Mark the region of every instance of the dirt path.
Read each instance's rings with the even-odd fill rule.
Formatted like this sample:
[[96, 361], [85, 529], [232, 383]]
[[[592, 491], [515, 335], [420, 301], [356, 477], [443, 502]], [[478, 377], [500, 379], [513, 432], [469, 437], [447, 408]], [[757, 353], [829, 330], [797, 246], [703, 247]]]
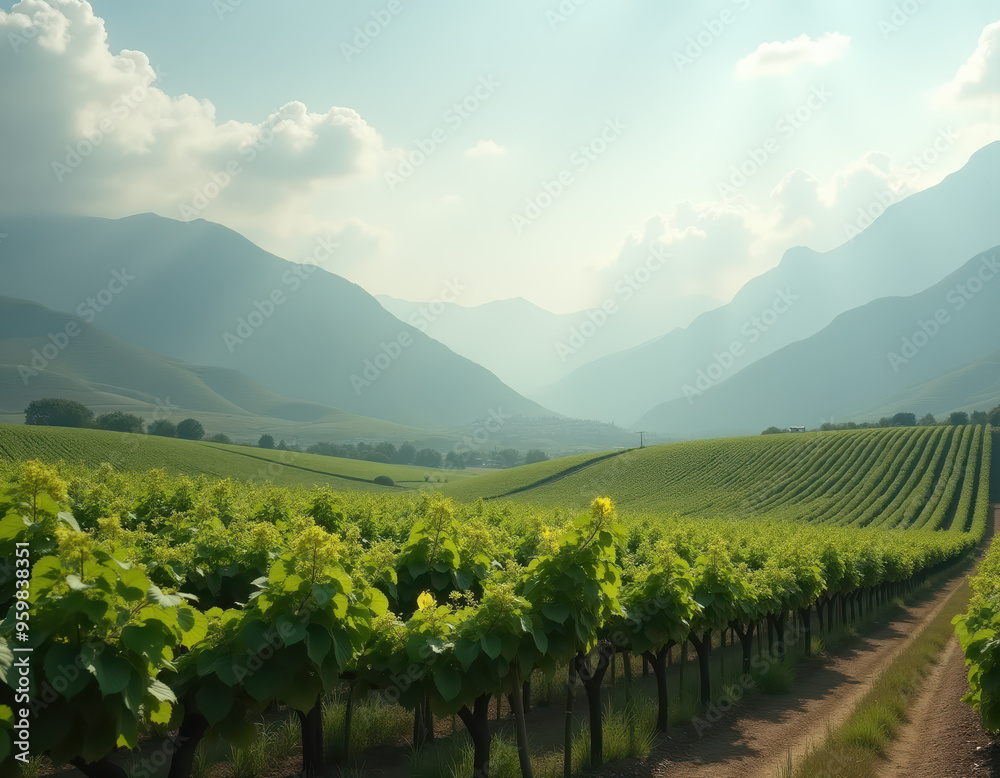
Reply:
[[[978, 715], [960, 699], [968, 691], [967, 672], [961, 647], [956, 636], [948, 643], [938, 663], [924, 681], [919, 697], [909, 712], [909, 722], [887, 756], [885, 775], [889, 778], [908, 778], [912, 776], [934, 776], [938, 778], [963, 778], [967, 776], [1000, 776], [1000, 749], [982, 729]], [[994, 526], [1000, 529], [1000, 506], [994, 505]]]
[[869, 684], [913, 638], [921, 626], [934, 617], [949, 597], [960, 585], [972, 563], [966, 563], [938, 592], [924, 601], [905, 608], [903, 614], [893, 622], [879, 624], [844, 649], [800, 665], [794, 692], [778, 695], [755, 695], [737, 706], [714, 725], [685, 727], [671, 733], [666, 741], [646, 762], [645, 769], [629, 775], [711, 778], [740, 777], [774, 778], [789, 758], [795, 762], [825, 737], [828, 729], [844, 721], [869, 688]]
[[[899, 619], [877, 625], [843, 650], [800, 664], [794, 691], [783, 695], [755, 695], [722, 715], [716, 724], [690, 726], [673, 730], [646, 761], [623, 770], [608, 769], [608, 775], [701, 778], [775, 778], [790, 760], [795, 765], [811, 747], [821, 743], [829, 729], [843, 722], [893, 659], [913, 641], [923, 625], [932, 620], [974, 567], [972, 559], [959, 566], [938, 591], [921, 602], [906, 607]], [[912, 747], [898, 756], [894, 776], [937, 776], [992, 775], [989, 771], [967, 772], [969, 765], [988, 761], [976, 747], [989, 745], [989, 738], [981, 734], [973, 712], [959, 700], [966, 690], [961, 651], [954, 649], [958, 641], [949, 644], [950, 655], [928, 679], [926, 697], [914, 720], [917, 731], [903, 734]], [[926, 772], [923, 766], [933, 751], [937, 766]], [[924, 733], [936, 732], [936, 748]], [[994, 507], [994, 521], [1000, 521], [1000, 508]], [[954, 758], [954, 766], [946, 767], [947, 760]], [[939, 702], [947, 695], [947, 705]]]
[[913, 778], [919, 776], [939, 778], [959, 778], [1000, 775], [1000, 753], [993, 747], [991, 738], [982, 730], [978, 715], [960, 699], [968, 690], [964, 658], [957, 638], [952, 638], [942, 655], [941, 660], [925, 680], [922, 692], [910, 711], [910, 721], [888, 756], [884, 774], [888, 778]]

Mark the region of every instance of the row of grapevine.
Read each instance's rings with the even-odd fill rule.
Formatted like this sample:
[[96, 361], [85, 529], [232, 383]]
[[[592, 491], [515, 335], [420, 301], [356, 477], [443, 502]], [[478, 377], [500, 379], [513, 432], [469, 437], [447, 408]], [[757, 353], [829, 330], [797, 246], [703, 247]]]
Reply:
[[[1000, 731], [1000, 544], [994, 542], [971, 581], [974, 594], [967, 611], [955, 619], [956, 630], [969, 668], [969, 693], [963, 698], [979, 712], [984, 728], [992, 732]], [[983, 449], [983, 458], [987, 466], [981, 471], [976, 505], [971, 527], [971, 534], [981, 536], [986, 535], [990, 523], [989, 466], [992, 454], [993, 436], [988, 426]]]
[[613, 652], [637, 652], [649, 660], [658, 679], [661, 728], [666, 722], [665, 657], [672, 645], [690, 642], [698, 653], [703, 700], [711, 697], [707, 660], [713, 636], [731, 628], [747, 641], [765, 624], [782, 634], [790, 612], [806, 615], [866, 603], [962, 555], [977, 542], [969, 534], [817, 527], [772, 521], [729, 522], [620, 520], [608, 498], [596, 499], [586, 515], [546, 514], [497, 506], [487, 520], [482, 505], [461, 508], [435, 495], [422, 495], [398, 508], [374, 500], [353, 513], [329, 490], [319, 490], [297, 511], [282, 490], [265, 490], [252, 515], [241, 515], [226, 484], [150, 476], [129, 501], [118, 475], [104, 469], [93, 484], [67, 486], [52, 469], [33, 463], [23, 466], [0, 506], [0, 553], [14, 560], [19, 548], [30, 549], [30, 577], [8, 576], [0, 593], [6, 616], [0, 624], [0, 702], [5, 722], [19, 680], [10, 644], [33, 649], [31, 687], [34, 747], [93, 776], [115, 775], [107, 756], [119, 747], [135, 747], [142, 722], [181, 733], [169, 769], [172, 778], [189, 775], [199, 740], [211, 735], [239, 745], [255, 733], [247, 717], [277, 703], [297, 712], [302, 733], [304, 770], [317, 771], [323, 764], [319, 700], [342, 686], [375, 689], [414, 710], [426, 736], [431, 717], [456, 714], [475, 744], [474, 774], [488, 775], [491, 732], [486, 720], [487, 701], [500, 695], [512, 697], [524, 775], [530, 775], [520, 683], [535, 670], [550, 674], [566, 666], [582, 682], [590, 705], [591, 760], [602, 761], [600, 684]]
[[954, 438], [935, 490], [935, 494], [922, 513], [913, 524], [914, 528], [940, 529], [944, 524], [950, 508], [953, 504], [965, 473], [968, 456], [972, 441], [973, 429], [964, 426]]

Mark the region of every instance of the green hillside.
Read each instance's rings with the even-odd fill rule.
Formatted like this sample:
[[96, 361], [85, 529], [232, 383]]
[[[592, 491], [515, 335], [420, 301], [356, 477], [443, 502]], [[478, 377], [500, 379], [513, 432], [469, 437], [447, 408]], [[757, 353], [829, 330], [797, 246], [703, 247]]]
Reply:
[[443, 489], [448, 495], [461, 500], [477, 499], [481, 497], [485, 499], [493, 499], [532, 490], [597, 463], [618, 455], [623, 452], [604, 452], [583, 454], [559, 458], [488, 474], [475, 479], [474, 483], [466, 480], [455, 484], [450, 484]]
[[597, 496], [608, 496], [625, 511], [719, 519], [765, 517], [849, 525], [962, 529], [967, 525], [980, 490], [980, 471], [989, 472], [989, 462], [983, 462], [984, 428], [939, 426], [717, 439], [634, 449], [601, 459], [558, 460], [496, 474], [445, 487], [443, 491], [460, 499], [508, 497], [536, 504], [583, 509]]
[[[880, 299], [842, 314], [820, 332], [772, 353], [698, 395], [673, 400], [650, 411], [638, 421], [638, 428], [681, 437], [697, 437], [751, 433], [775, 424], [817, 427], [825, 420], [857, 419], [861, 412], [922, 384], [927, 388], [909, 397], [929, 404], [905, 408], [921, 417], [927, 412], [938, 414], [968, 404], [971, 397], [980, 396], [985, 410], [995, 406], [998, 396], [990, 391], [998, 378], [988, 362], [966, 372], [963, 379], [943, 381], [936, 389], [930, 382], [985, 358], [996, 346], [984, 341], [984, 333], [995, 332], [1000, 324], [1000, 285], [993, 267], [1000, 267], [1000, 245], [965, 262], [961, 268], [927, 289], [911, 296]], [[935, 392], [949, 389], [959, 391], [943, 406], [933, 405]], [[980, 291], [967, 298], [961, 293], [969, 284]]]
[[[338, 490], [399, 491], [429, 483], [442, 483], [446, 480], [476, 477], [472, 473], [373, 463], [313, 455], [188, 441], [152, 436], [78, 429], [0, 425], [0, 461], [19, 461], [35, 459], [50, 463], [63, 462], [72, 467], [95, 468], [106, 462], [121, 471], [141, 473], [157, 467], [176, 474], [238, 479], [287, 486], [329, 485]], [[395, 489], [374, 485], [371, 480], [380, 475], [387, 475], [399, 485]]]
[[76, 317], [24, 300], [0, 297], [0, 421], [14, 423], [22, 421], [24, 409], [31, 401], [45, 397], [61, 397], [82, 402], [98, 414], [113, 411], [130, 412], [147, 419], [167, 408], [176, 417], [196, 416], [211, 434], [222, 432], [236, 439], [256, 440], [263, 433], [306, 443], [363, 438], [395, 441], [410, 440], [422, 442], [435, 439], [425, 430], [358, 416], [333, 407], [278, 395], [236, 370], [193, 366], [167, 356], [134, 346]]
[[[35, 301], [58, 311], [82, 311], [98, 327], [137, 346], [193, 364], [238, 370], [276, 393], [407, 426], [441, 430], [467, 425], [495, 410], [533, 418], [553, 414], [512, 390], [486, 369], [459, 356], [415, 327], [400, 322], [360, 287], [315, 265], [301, 266], [274, 256], [227, 228], [198, 219], [183, 223], [147, 213], [116, 220], [76, 217], [0, 217], [0, 231], [6, 235], [0, 258], [0, 287], [5, 295]], [[129, 280], [113, 303], [97, 311], [81, 303], [81, 290], [101, 290], [123, 269]]]

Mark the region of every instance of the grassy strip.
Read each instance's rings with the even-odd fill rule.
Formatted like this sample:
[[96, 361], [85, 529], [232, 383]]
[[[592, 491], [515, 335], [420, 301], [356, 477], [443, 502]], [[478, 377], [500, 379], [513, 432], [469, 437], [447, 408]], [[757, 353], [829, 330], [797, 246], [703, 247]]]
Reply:
[[887, 747], [907, 721], [906, 712], [921, 690], [923, 681], [954, 634], [951, 619], [967, 607], [971, 594], [967, 580], [952, 595], [939, 613], [873, 683], [872, 688], [844, 723], [829, 733], [824, 743], [809, 753], [801, 765], [795, 771], [789, 766], [782, 771], [782, 778], [821, 778], [825, 776], [842, 776], [849, 778], [876, 777], [884, 771], [883, 757]]

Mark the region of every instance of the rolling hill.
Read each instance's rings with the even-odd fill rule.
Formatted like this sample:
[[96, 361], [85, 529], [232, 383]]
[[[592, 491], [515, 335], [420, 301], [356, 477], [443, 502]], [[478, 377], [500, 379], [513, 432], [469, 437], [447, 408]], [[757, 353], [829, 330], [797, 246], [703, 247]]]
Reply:
[[[363, 491], [394, 492], [478, 476], [471, 472], [437, 470], [412, 466], [391, 465], [283, 451], [265, 451], [260, 449], [97, 430], [42, 427], [19, 425], [0, 425], [0, 463], [36, 459], [49, 463], [64, 462], [75, 468], [94, 469], [107, 462], [119, 471], [141, 473], [157, 468], [179, 475], [227, 478], [286, 486], [329, 486], [339, 491]], [[384, 487], [373, 483], [373, 478], [384, 474], [394, 480], [396, 487]]]
[[990, 410], [1000, 402], [1000, 350], [976, 360], [923, 383], [909, 387], [898, 394], [858, 413], [857, 418], [874, 420], [913, 408], [928, 408], [940, 418], [953, 411]]
[[[787, 252], [778, 266], [746, 284], [729, 304], [699, 316], [692, 324], [630, 350], [598, 359], [580, 368], [533, 397], [549, 407], [569, 415], [632, 424], [660, 404], [684, 396], [684, 389], [700, 380], [717, 385], [783, 347], [819, 332], [839, 315], [882, 297], [917, 295], [966, 263], [969, 258], [1000, 244], [996, 197], [989, 197], [1000, 174], [1000, 142], [995, 142], [975, 153], [965, 166], [933, 187], [891, 206], [864, 233], [824, 255], [800, 246]], [[984, 347], [972, 357], [983, 357], [990, 349]], [[868, 406], [878, 398], [870, 397], [860, 403]]]
[[79, 217], [0, 218], [0, 232], [6, 234], [0, 254], [0, 287], [7, 296], [36, 301], [52, 309], [71, 312], [130, 343], [192, 364], [239, 370], [277, 394], [343, 409], [355, 414], [419, 427], [452, 428], [486, 417], [491, 409], [531, 417], [551, 414], [506, 386], [497, 377], [391, 315], [361, 288], [314, 265], [294, 265], [264, 251], [231, 230], [200, 220], [184, 223], [146, 214], [115, 220]]
[[698, 518], [710, 521], [762, 518], [851, 526], [937, 529], [968, 528], [981, 484], [980, 473], [990, 472], [991, 462], [985, 459], [985, 428], [967, 425], [899, 428], [699, 440], [630, 450], [581, 460], [543, 463], [445, 485], [441, 491], [464, 501], [510, 499], [552, 508], [586, 510], [594, 498], [607, 495], [622, 512], [643, 514], [654, 524], [665, 516]]
[[[665, 403], [644, 416], [639, 423], [643, 428], [679, 436], [705, 437], [710, 435], [758, 432], [767, 426], [818, 425], [825, 421], [857, 420], [865, 410], [878, 406], [903, 406], [920, 416], [928, 412], [939, 414], [980, 396], [987, 410], [1000, 400], [988, 387], [995, 386], [996, 374], [980, 361], [996, 345], [991, 336], [1000, 328], [1000, 247], [975, 257], [958, 270], [925, 291], [912, 296], [880, 299], [842, 315], [820, 332], [757, 361], [728, 380], [701, 393]], [[935, 398], [932, 391], [951, 386], [951, 396]]]
[[176, 420], [195, 414], [211, 433], [222, 432], [232, 436], [256, 437], [267, 431], [290, 439], [302, 433], [303, 442], [377, 436], [387, 440], [421, 440], [431, 435], [423, 430], [357, 416], [335, 408], [280, 396], [242, 374], [231, 369], [192, 367], [182, 361], [131, 345], [73, 315], [59, 313], [32, 302], [0, 296], [0, 415], [19, 418], [31, 400], [54, 396], [77, 400], [99, 413], [118, 410], [134, 413], [144, 418], [167, 413]]

